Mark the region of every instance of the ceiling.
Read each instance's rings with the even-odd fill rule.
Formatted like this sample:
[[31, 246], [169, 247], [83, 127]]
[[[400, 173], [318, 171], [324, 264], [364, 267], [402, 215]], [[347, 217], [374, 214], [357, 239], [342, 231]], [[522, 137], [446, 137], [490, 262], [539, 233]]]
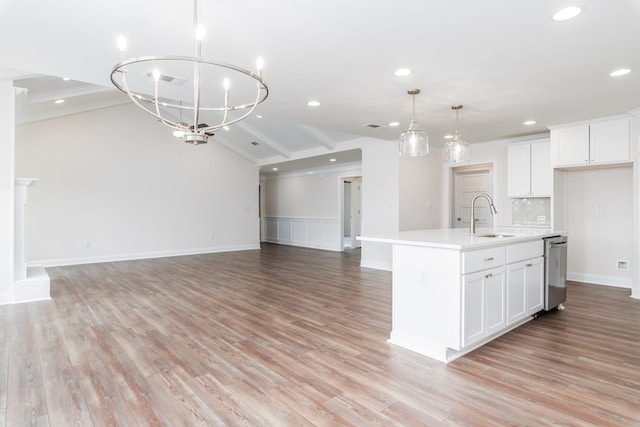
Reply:
[[[393, 2], [284, 0], [200, 0], [199, 18], [208, 31], [203, 43], [203, 57], [252, 69], [258, 55], [265, 58], [264, 77], [270, 88], [269, 98], [255, 110], [263, 119], [252, 117], [218, 133], [213, 139], [262, 166], [334, 151], [338, 143], [362, 136], [394, 141], [408, 126], [412, 109], [408, 89], [419, 88], [423, 91], [416, 98], [416, 117], [420, 127], [429, 133], [431, 145], [441, 146], [455, 127], [454, 104], [461, 104], [460, 125], [463, 137], [473, 143], [547, 132], [547, 126], [625, 113], [640, 107], [640, 0], [579, 0], [583, 13], [570, 21], [553, 22], [552, 14], [572, 1], [505, 0], [398, 0]], [[18, 121], [27, 122], [127, 102], [127, 98], [112, 87], [109, 78], [111, 69], [120, 59], [115, 40], [122, 33], [128, 40], [127, 56], [164, 55], [192, 55], [193, 2], [187, 0], [83, 2], [71, 0], [48, 2], [30, 0], [0, 0], [0, 38], [7, 40], [0, 58], [0, 78], [16, 79], [16, 86], [27, 88], [19, 103]], [[633, 70], [626, 76], [612, 78], [608, 74], [619, 67]], [[395, 77], [395, 69], [408, 66], [414, 73], [407, 77]], [[321, 105], [308, 108], [306, 102], [313, 99]], [[536, 125], [524, 126], [525, 120], [536, 120]], [[394, 120], [401, 124], [397, 127], [387, 125]], [[65, 104], [52, 103], [63, 97]]]

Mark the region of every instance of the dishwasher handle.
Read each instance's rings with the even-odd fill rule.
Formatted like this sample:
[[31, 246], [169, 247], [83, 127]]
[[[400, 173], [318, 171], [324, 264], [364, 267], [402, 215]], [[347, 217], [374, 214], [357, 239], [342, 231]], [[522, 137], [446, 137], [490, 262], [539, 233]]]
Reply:
[[564, 242], [560, 243], [553, 243], [548, 246], [550, 247], [560, 247], [567, 246], [568, 243], [567, 242]]

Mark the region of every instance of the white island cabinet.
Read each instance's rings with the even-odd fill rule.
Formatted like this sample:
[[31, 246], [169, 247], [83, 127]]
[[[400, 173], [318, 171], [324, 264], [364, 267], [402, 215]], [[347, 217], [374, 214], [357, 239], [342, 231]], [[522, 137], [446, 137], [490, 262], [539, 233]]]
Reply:
[[504, 237], [482, 237], [482, 231], [472, 235], [465, 229], [441, 229], [408, 231], [376, 236], [362, 236], [360, 240], [389, 243], [393, 248], [392, 297], [392, 329], [389, 342], [444, 362], [449, 362], [532, 319], [531, 315], [542, 309], [543, 285], [543, 238], [564, 233], [547, 230], [488, 230], [495, 234], [504, 234]]

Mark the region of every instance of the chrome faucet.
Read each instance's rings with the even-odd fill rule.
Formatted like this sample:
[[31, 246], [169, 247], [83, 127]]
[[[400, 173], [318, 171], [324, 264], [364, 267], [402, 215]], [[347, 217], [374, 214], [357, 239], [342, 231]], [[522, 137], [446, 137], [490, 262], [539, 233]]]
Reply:
[[486, 193], [479, 193], [474, 196], [471, 202], [471, 208], [470, 229], [470, 233], [475, 235], [475, 202], [478, 198], [482, 197], [486, 198], [489, 204], [490, 211], [492, 215], [497, 214], [497, 211], [494, 205], [492, 198]]

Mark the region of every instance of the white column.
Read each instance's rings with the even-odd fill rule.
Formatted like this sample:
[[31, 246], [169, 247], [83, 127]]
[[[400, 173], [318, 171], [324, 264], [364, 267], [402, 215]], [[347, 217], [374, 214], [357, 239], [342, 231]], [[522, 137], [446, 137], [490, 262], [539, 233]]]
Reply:
[[15, 95], [13, 81], [0, 81], [0, 304], [13, 303], [14, 267], [14, 232], [15, 198], [14, 194], [15, 190]]
[[633, 162], [633, 255], [631, 267], [632, 269], [632, 297], [640, 300], [640, 108], [630, 111], [631, 119], [631, 154]]
[[25, 260], [25, 206], [27, 202], [27, 187], [37, 184], [37, 179], [29, 178], [15, 178], [15, 238], [14, 242], [15, 246], [14, 257], [14, 280], [19, 281], [27, 278], [27, 268]]

